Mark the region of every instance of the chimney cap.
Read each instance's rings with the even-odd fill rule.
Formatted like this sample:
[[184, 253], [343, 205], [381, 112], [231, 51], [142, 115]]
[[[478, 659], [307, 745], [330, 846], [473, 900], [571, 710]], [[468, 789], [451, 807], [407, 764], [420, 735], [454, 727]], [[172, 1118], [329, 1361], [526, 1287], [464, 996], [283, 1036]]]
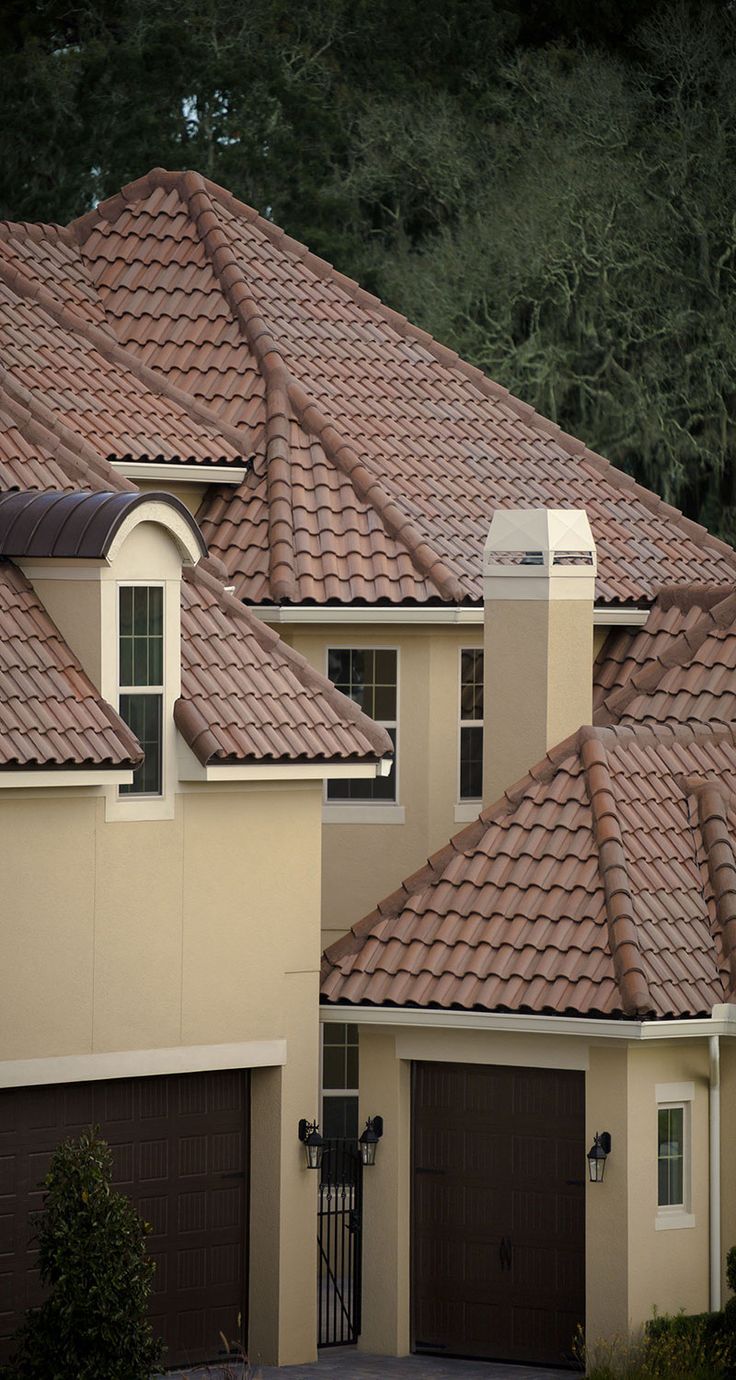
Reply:
[[[507, 577], [547, 582], [560, 579], [587, 580], [593, 587], [597, 570], [596, 547], [586, 512], [581, 509], [500, 509], [493, 514], [484, 550], [484, 578], [492, 583], [485, 591], [485, 597], [509, 597], [512, 590], [499, 582]], [[551, 595], [541, 597], [584, 597], [582, 586], [575, 594]], [[531, 587], [525, 597], [534, 597]]]
[[582, 509], [551, 509], [542, 507], [529, 509], [500, 509], [493, 514], [485, 547], [487, 552], [588, 553], [594, 555], [596, 548], [586, 511]]

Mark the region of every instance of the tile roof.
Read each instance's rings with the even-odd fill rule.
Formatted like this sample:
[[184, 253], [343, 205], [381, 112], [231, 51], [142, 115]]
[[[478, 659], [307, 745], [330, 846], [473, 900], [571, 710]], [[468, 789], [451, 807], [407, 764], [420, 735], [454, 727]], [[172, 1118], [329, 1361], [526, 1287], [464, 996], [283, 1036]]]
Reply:
[[60, 635], [25, 577], [10, 563], [0, 559], [0, 770], [31, 768], [103, 768], [135, 766], [143, 759], [139, 743], [115, 711], [101, 698]]
[[252, 601], [421, 602], [480, 598], [480, 554], [492, 510], [507, 506], [586, 507], [599, 552], [598, 598], [605, 603], [649, 601], [662, 579], [732, 581], [735, 553], [447, 350], [227, 193], [195, 174], [155, 170], [62, 232], [78, 242], [85, 269], [105, 312], [106, 328], [133, 358], [234, 430], [242, 454], [255, 456], [253, 470], [235, 492], [209, 495], [201, 515], [208, 544], [223, 559], [239, 597]]
[[597, 659], [594, 670], [594, 722], [601, 724], [616, 722], [700, 723], [725, 724], [736, 723], [736, 586], [730, 590], [697, 585], [665, 588], [658, 594], [643, 628], [637, 630], [621, 629], [610, 634]]
[[370, 760], [393, 754], [393, 746], [386, 731], [379, 727], [237, 600], [225, 592], [220, 582], [199, 566], [185, 572], [182, 588], [182, 695], [175, 708], [175, 724], [201, 763], [217, 765], [240, 762], [328, 761], [335, 762]]
[[685, 1017], [709, 1013], [713, 1003], [727, 1000], [736, 987], [736, 853], [736, 729], [680, 726], [584, 727], [439, 852], [324, 955], [322, 997], [328, 1002], [624, 1017]]

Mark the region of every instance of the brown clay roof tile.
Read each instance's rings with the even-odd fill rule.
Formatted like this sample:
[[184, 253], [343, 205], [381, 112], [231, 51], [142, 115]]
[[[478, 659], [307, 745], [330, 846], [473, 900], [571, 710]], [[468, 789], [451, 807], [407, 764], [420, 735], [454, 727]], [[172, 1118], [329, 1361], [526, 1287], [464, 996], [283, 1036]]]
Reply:
[[66, 645], [26, 579], [10, 562], [0, 559], [0, 770], [31, 768], [67, 769], [135, 766], [143, 759], [140, 744], [112, 708], [101, 698]]
[[[621, 1017], [682, 1017], [706, 1013], [733, 990], [736, 936], [736, 863], [727, 813], [736, 785], [736, 732], [731, 728], [631, 726], [583, 729], [547, 756], [545, 762], [467, 829], [324, 955], [322, 994], [326, 1002], [453, 1007]], [[702, 822], [696, 826], [698, 792]]]
[[491, 513], [499, 505], [586, 506], [599, 548], [599, 599], [604, 602], [648, 601], [661, 578], [726, 582], [733, 579], [734, 553], [470, 366], [223, 191], [196, 175], [154, 171], [67, 229], [43, 226], [0, 226], [0, 329], [6, 374], [0, 376], [0, 413], [6, 388], [20, 414], [0, 445], [0, 479], [21, 487], [41, 487], [38, 472], [50, 452], [48, 487], [81, 487], [72, 462], [81, 455], [91, 488], [104, 487], [95, 466], [111, 454], [203, 462], [253, 456], [255, 464], [237, 491], [210, 493], [201, 516], [210, 549], [224, 561], [238, 596], [252, 602], [279, 600], [385, 603], [476, 600], [479, 596], [479, 554]]

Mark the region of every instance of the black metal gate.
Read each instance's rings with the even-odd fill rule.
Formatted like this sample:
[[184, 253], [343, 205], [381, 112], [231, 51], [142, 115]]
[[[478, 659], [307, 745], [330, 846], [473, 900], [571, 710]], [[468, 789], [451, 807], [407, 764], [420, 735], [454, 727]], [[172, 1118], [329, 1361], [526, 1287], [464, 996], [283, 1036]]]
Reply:
[[325, 1143], [321, 1172], [318, 1213], [318, 1346], [323, 1347], [349, 1344], [357, 1341], [361, 1328], [362, 1163], [354, 1140], [327, 1139]]

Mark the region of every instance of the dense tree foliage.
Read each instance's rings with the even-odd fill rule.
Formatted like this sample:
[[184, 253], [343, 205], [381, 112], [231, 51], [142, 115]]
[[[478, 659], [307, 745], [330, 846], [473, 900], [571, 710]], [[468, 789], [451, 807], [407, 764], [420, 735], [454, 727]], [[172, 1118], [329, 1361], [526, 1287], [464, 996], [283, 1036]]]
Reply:
[[35, 0], [12, 0], [0, 19], [4, 79], [0, 93], [0, 203], [5, 216], [67, 220], [153, 165], [194, 167], [221, 182], [563, 425], [721, 534], [736, 540], [735, 374], [736, 344], [736, 12], [733, 5], [634, 0], [302, 0]]

